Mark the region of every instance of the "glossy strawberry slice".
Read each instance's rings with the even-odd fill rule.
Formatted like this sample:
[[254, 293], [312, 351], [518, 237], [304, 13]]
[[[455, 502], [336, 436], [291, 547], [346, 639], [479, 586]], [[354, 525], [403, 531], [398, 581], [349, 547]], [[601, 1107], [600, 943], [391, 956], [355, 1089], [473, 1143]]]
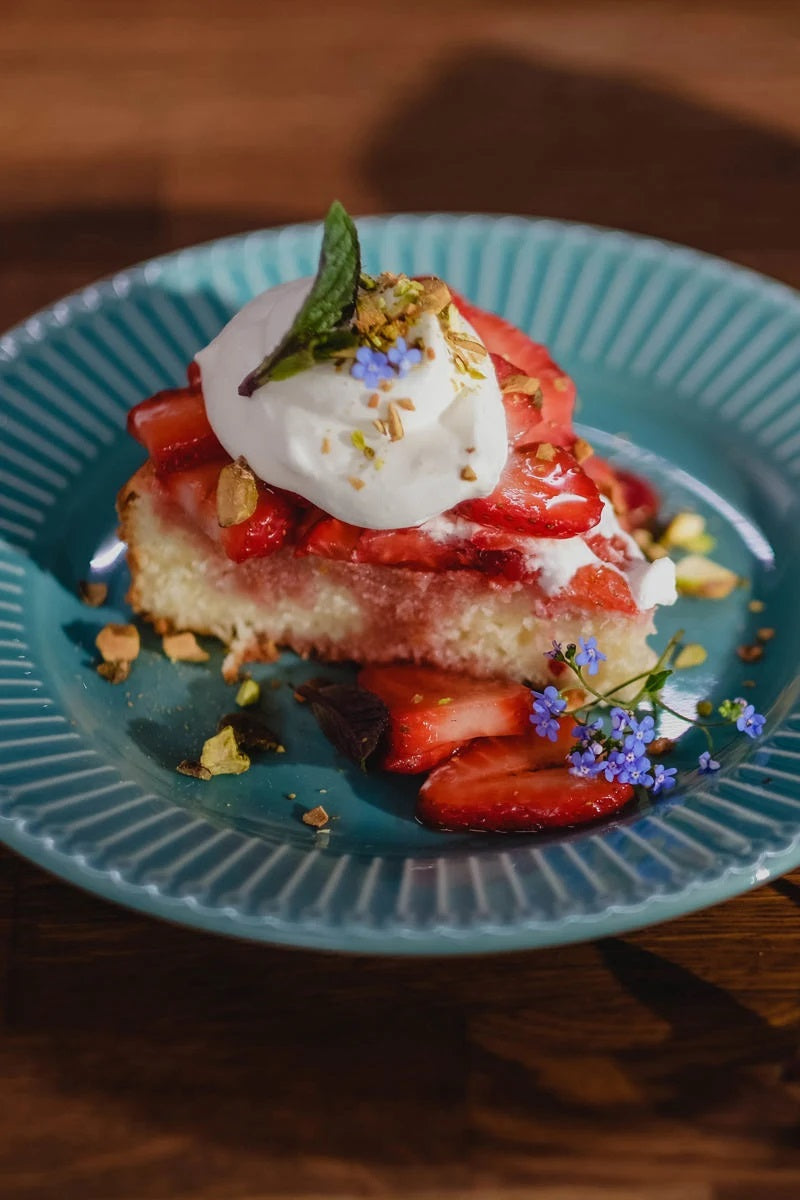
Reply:
[[637, 475], [614, 466], [602, 458], [593, 455], [584, 465], [584, 470], [594, 481], [600, 492], [610, 499], [623, 528], [629, 531], [648, 526], [658, 514], [660, 503], [658, 495], [649, 483]]
[[548, 743], [534, 734], [515, 738], [481, 738], [457, 753], [434, 770], [422, 786], [417, 803], [417, 816], [425, 824], [438, 829], [515, 832], [528, 832], [579, 825], [617, 811], [633, 797], [633, 788], [629, 785], [606, 781], [603, 777], [592, 780], [571, 776], [563, 760], [569, 746], [571, 722], [563, 722], [559, 744]]
[[459, 505], [455, 511], [469, 519], [485, 525], [508, 529], [534, 537], [565, 538], [576, 536], [586, 532], [599, 522], [602, 511], [602, 502], [596, 486], [569, 452], [560, 448], [545, 450], [548, 457], [540, 457], [539, 446], [530, 446], [515, 450], [509, 456], [497, 487], [488, 497], [467, 501]]
[[505, 681], [479, 680], [433, 668], [401, 665], [365, 667], [358, 676], [359, 685], [378, 695], [389, 708], [390, 722], [388, 751], [381, 765], [388, 770], [404, 773], [413, 773], [427, 769], [447, 757], [457, 746], [478, 736], [508, 736], [520, 734], [530, 727], [531, 695], [523, 685]]
[[159, 474], [197, 465], [207, 462], [224, 460], [227, 456], [215, 435], [207, 418], [202, 392], [192, 387], [164, 390], [141, 402], [129, 412], [127, 422], [128, 432], [146, 448]]
[[535, 342], [515, 326], [498, 316], [479, 308], [458, 296], [454, 296], [456, 306], [473, 327], [490, 353], [501, 356], [517, 367], [522, 373], [539, 379], [542, 392], [542, 419], [560, 428], [570, 429], [576, 396], [575, 386], [571, 378], [562, 371], [552, 359], [544, 346]]
[[216, 493], [221, 464], [214, 463], [170, 472], [161, 478], [161, 488], [182, 510], [195, 526], [223, 548], [228, 558], [235, 562], [241, 562], [254, 557], [267, 557], [283, 546], [292, 534], [295, 518], [294, 506], [284, 494], [258, 482], [259, 498], [255, 512], [243, 523], [223, 529], [218, 525]]

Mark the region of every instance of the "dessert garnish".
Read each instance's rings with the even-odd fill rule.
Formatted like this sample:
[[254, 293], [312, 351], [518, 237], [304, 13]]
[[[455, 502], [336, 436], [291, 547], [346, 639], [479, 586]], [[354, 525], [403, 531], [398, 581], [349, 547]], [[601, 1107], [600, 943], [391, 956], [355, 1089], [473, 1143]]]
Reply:
[[389, 724], [389, 714], [382, 698], [362, 688], [352, 685], [313, 680], [299, 686], [296, 693], [310, 704], [311, 710], [324, 734], [342, 754], [364, 767], [377, 749]]
[[357, 289], [360, 272], [360, 247], [354, 223], [341, 204], [334, 200], [325, 220], [318, 272], [312, 288], [283, 339], [240, 384], [239, 394], [250, 397], [255, 390], [273, 379], [284, 379], [357, 344], [356, 337], [347, 325], [355, 310]]
[[137, 627], [132, 624], [109, 623], [103, 627], [97, 635], [95, 642], [103, 660], [96, 668], [99, 675], [112, 684], [119, 684], [126, 681], [130, 674], [131, 664], [138, 656], [140, 651], [140, 636]]

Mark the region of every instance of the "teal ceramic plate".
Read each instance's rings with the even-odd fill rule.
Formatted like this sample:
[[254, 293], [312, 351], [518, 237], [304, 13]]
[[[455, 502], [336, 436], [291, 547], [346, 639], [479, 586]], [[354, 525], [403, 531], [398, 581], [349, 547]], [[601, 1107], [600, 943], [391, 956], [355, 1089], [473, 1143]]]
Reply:
[[[313, 667], [290, 656], [257, 672], [288, 751], [240, 776], [204, 783], [177, 775], [174, 768], [231, 705], [215, 649], [209, 665], [169, 665], [150, 636], [127, 684], [112, 688], [92, 670], [94, 636], [102, 623], [125, 616], [126, 567], [115, 536], [114, 493], [142, 458], [123, 430], [127, 408], [147, 394], [183, 380], [186, 363], [248, 297], [271, 285], [315, 270], [319, 227], [260, 232], [195, 248], [136, 267], [52, 306], [0, 340], [0, 836], [21, 854], [78, 885], [146, 912], [209, 930], [272, 942], [374, 953], [462, 953], [533, 947], [601, 936], [673, 917], [745, 890], [800, 863], [799, 555], [797, 551], [800, 463], [800, 302], [787, 288], [688, 250], [592, 228], [513, 218], [433, 216], [373, 218], [360, 222], [366, 268], [439, 273], [475, 301], [506, 316], [547, 344], [580, 385], [582, 430], [603, 453], [643, 471], [661, 488], [668, 509], [698, 508], [718, 542], [716, 557], [750, 579], [750, 586], [717, 603], [684, 601], [658, 618], [661, 637], [682, 625], [710, 650], [705, 666], [681, 674], [671, 700], [685, 711], [700, 697], [738, 695], [752, 679], [747, 696], [769, 717], [768, 734], [759, 744], [740, 739], [723, 752], [720, 774], [702, 778], [690, 769], [701, 746], [688, 736], [681, 744], [682, 787], [608, 823], [550, 838], [435, 834], [414, 823], [414, 782], [362, 774], [338, 757], [285, 686], [312, 675]], [[760, 624], [777, 629], [763, 662], [745, 667], [734, 652]], [[84, 577], [108, 581], [109, 604], [98, 611], [79, 604], [75, 588]], [[299, 811], [321, 801], [336, 818], [322, 840], [299, 821]], [[759, 617], [747, 610], [753, 596], [767, 606]]]

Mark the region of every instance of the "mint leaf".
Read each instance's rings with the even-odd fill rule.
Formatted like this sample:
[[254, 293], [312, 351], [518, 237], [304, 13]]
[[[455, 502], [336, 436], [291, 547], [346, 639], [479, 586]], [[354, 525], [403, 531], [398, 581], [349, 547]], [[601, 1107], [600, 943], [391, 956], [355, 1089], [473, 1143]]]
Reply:
[[665, 669], [649, 675], [645, 685], [645, 689], [650, 695], [654, 695], [660, 692], [663, 688], [668, 678], [673, 674], [673, 670]]
[[[355, 309], [356, 294], [360, 275], [360, 248], [355, 224], [339, 201], [333, 201], [325, 220], [318, 271], [310, 292], [296, 316], [290, 329], [281, 342], [241, 383], [238, 390], [240, 395], [251, 396], [256, 389], [273, 379], [286, 378], [320, 361], [313, 353], [315, 339], [324, 339], [351, 318]], [[290, 359], [281, 374], [278, 367]]]
[[309, 701], [312, 712], [324, 734], [340, 752], [365, 768], [366, 762], [378, 747], [389, 725], [389, 712], [383, 701], [373, 693], [356, 685], [312, 681], [296, 687], [296, 692]]

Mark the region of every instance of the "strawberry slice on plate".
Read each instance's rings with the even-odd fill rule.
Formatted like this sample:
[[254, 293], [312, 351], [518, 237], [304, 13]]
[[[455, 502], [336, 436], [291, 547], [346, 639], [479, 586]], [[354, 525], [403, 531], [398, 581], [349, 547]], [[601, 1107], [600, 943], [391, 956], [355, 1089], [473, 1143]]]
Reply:
[[453, 298], [458, 309], [475, 330], [490, 353], [505, 358], [522, 373], [538, 379], [542, 394], [541, 416], [544, 421], [564, 429], [570, 429], [576, 397], [575, 383], [556, 364], [545, 347], [533, 340], [511, 323], [472, 304], [455, 294]]
[[127, 431], [146, 448], [159, 474], [212, 461], [222, 461], [228, 457], [215, 435], [207, 416], [203, 396], [198, 387], [189, 387], [164, 390], [143, 401], [130, 410], [127, 420]]
[[[509, 447], [512, 449], [519, 445], [548, 442], [571, 448], [576, 438], [569, 421], [563, 424], [556, 424], [543, 415], [544, 403], [544, 387], [540, 376], [532, 377], [528, 376], [507, 359], [493, 352], [490, 356], [502, 394], [507, 426]], [[525, 389], [513, 390], [514, 380], [524, 381]]]
[[631, 799], [634, 793], [631, 785], [572, 776], [563, 761], [571, 740], [571, 722], [564, 721], [558, 743], [549, 743], [533, 734], [521, 737], [479, 739], [434, 769], [420, 789], [416, 815], [425, 824], [442, 830], [465, 831], [529, 832], [580, 825], [617, 811]]
[[464, 502], [454, 510], [464, 517], [483, 525], [509, 529], [530, 536], [548, 538], [569, 538], [585, 533], [599, 522], [602, 512], [602, 502], [597, 488], [569, 451], [546, 444], [521, 447], [510, 454], [496, 488], [489, 496]]
[[648, 526], [657, 516], [660, 506], [658, 494], [648, 482], [635, 474], [614, 466], [604, 459], [593, 456], [586, 461], [584, 469], [593, 480], [601, 493], [610, 499], [621, 524], [628, 532]]
[[381, 764], [384, 769], [401, 773], [414, 773], [428, 769], [451, 754], [456, 747], [481, 735], [500, 737], [518, 735], [530, 728], [531, 693], [524, 685], [506, 681], [478, 680], [434, 668], [409, 665], [393, 666], [368, 666], [358, 674], [359, 685], [382, 698], [389, 711], [390, 721], [387, 752]]

